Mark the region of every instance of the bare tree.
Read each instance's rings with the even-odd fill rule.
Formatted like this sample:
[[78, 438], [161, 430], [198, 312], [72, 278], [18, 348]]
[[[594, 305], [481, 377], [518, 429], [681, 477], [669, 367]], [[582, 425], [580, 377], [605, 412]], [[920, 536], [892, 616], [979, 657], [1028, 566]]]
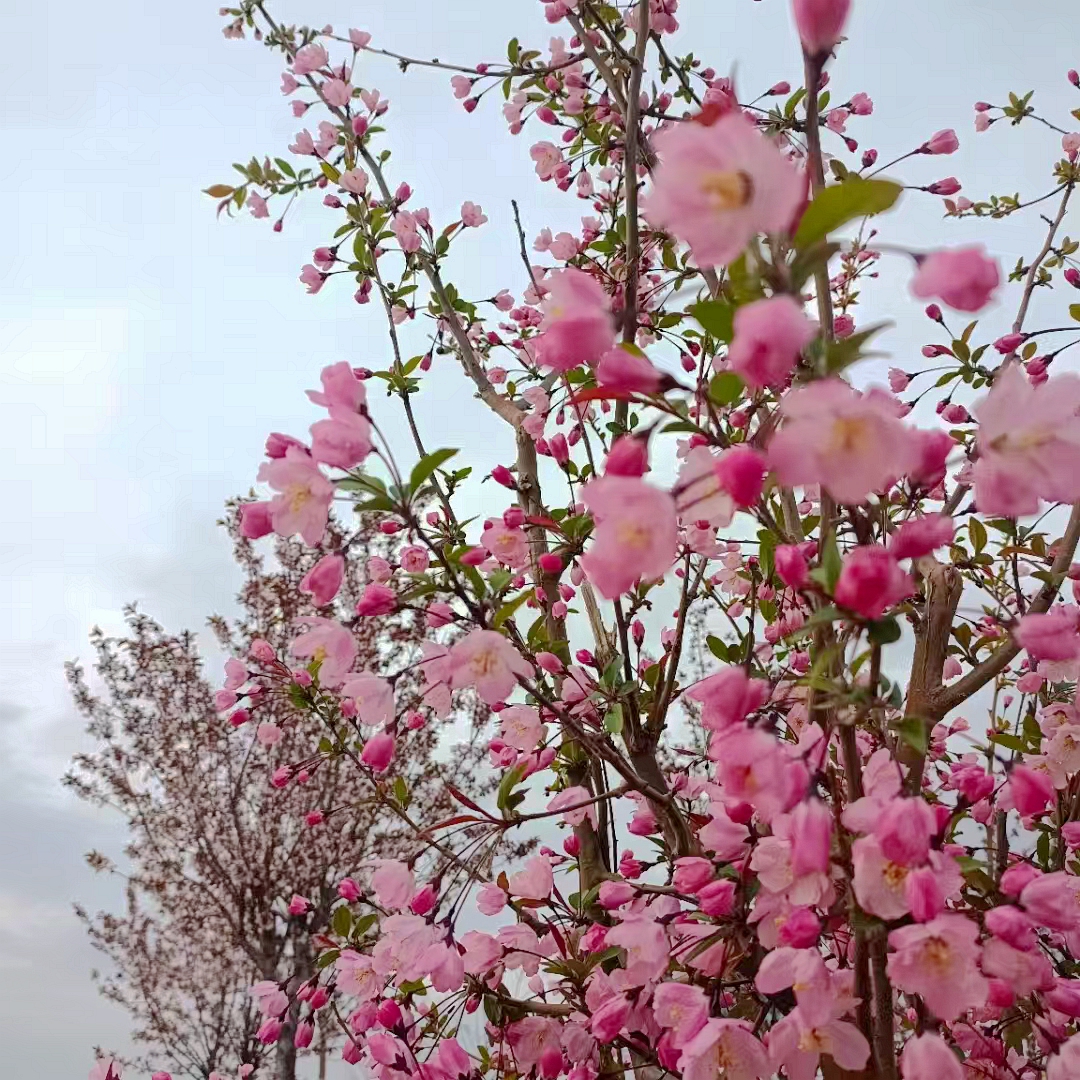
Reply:
[[[84, 799], [122, 814], [130, 829], [122, 868], [98, 851], [87, 856], [93, 869], [121, 874], [126, 879], [126, 905], [121, 913], [77, 911], [94, 945], [111, 960], [112, 971], [95, 975], [102, 993], [132, 1014], [134, 1041], [146, 1050], [138, 1064], [203, 1079], [244, 1062], [261, 1063], [266, 1050], [256, 1036], [262, 1019], [247, 991], [259, 979], [284, 983], [312, 974], [311, 935], [326, 925], [339, 879], [356, 871], [365, 858], [391, 852], [398, 858], [416, 848], [416, 837], [376, 810], [371, 787], [345, 757], [315, 759], [307, 777], [278, 790], [268, 781], [274, 766], [310, 756], [312, 741], [285, 695], [270, 695], [258, 707], [258, 720], [281, 728], [281, 741], [270, 750], [258, 744], [250, 723], [234, 730], [214, 704], [216, 672], [206, 679], [195, 633], [172, 634], [131, 606], [126, 637], [92, 633], [98, 689], [78, 663], [66, 669], [75, 701], [98, 745], [94, 752], [77, 756], [63, 782]], [[243, 658], [256, 638], [268, 641], [282, 657], [296, 632], [295, 618], [313, 613], [298, 585], [316, 558], [301, 545], [279, 541], [271, 567], [238, 534], [235, 512], [226, 523], [244, 579], [238, 619], [211, 618], [215, 641], [226, 654]], [[454, 806], [445, 783], [468, 789], [480, 747], [475, 737], [485, 717], [479, 712], [455, 720], [465, 734], [451, 748], [441, 747], [439, 731], [431, 725], [401, 733], [395, 771], [407, 786], [415, 820], [436, 821]], [[399, 701], [419, 700], [419, 682], [410, 669], [424, 626], [418, 613], [405, 611], [388, 618], [352, 621], [359, 652], [354, 670], [388, 663], [404, 672], [396, 687]], [[365, 557], [379, 553], [387, 539], [362, 524], [353, 538], [333, 537], [346, 559], [345, 581], [332, 609], [317, 609], [347, 622], [363, 585]], [[278, 1080], [295, 1080], [297, 1059], [295, 1010], [274, 1049]], [[305, 915], [289, 915], [288, 901], [298, 893], [313, 905]], [[323, 1051], [335, 1033], [325, 1030], [318, 1041]]]

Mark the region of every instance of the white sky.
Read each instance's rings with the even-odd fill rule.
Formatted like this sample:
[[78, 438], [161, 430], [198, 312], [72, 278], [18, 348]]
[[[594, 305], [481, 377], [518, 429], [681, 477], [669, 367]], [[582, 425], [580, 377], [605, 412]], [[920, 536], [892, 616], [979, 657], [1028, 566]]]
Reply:
[[[201, 187], [230, 179], [229, 162], [283, 149], [298, 126], [278, 91], [279, 63], [255, 43], [225, 41], [212, 0], [164, 5], [121, 0], [8, 0], [0, 125], [0, 198], [5, 209], [0, 262], [0, 1036], [11, 1080], [72, 1080], [88, 1072], [93, 1043], [122, 1046], [127, 1018], [97, 998], [87, 975], [95, 960], [69, 910], [76, 897], [91, 907], [111, 900], [113, 891], [84, 868], [80, 854], [96, 844], [117, 853], [123, 838], [114, 822], [73, 802], [57, 785], [69, 756], [85, 745], [62, 680], [62, 661], [86, 654], [89, 627], [119, 628], [122, 604], [134, 600], [172, 629], [200, 626], [207, 613], [229, 609], [236, 579], [215, 521], [225, 499], [251, 486], [266, 431], [304, 432], [314, 417], [302, 394], [325, 362], [386, 365], [377, 306], [358, 310], [343, 287], [307, 297], [295, 276], [336, 223], [315, 201], [293, 213], [277, 237], [263, 221], [217, 222]], [[877, 116], [851, 122], [849, 133], [888, 159], [945, 126], [961, 133], [961, 153], [912, 163], [903, 176], [921, 184], [955, 173], [972, 199], [993, 192], [1044, 193], [1058, 137], [1033, 125], [974, 136], [972, 101], [1035, 88], [1035, 104], [1063, 119], [1080, 101], [1063, 74], [1080, 63], [1080, 14], [1073, 0], [1042, 0], [1019, 11], [1011, 0], [856, 1], [850, 43], [833, 73], [837, 100], [865, 90], [876, 102]], [[508, 137], [494, 95], [470, 118], [450, 96], [447, 74], [416, 69], [403, 78], [390, 61], [372, 56], [356, 79], [390, 97], [391, 175], [408, 180], [436, 220], [451, 221], [464, 198], [480, 203], [492, 221], [464, 244], [456, 266], [474, 297], [523, 286], [508, 200], [520, 199], [530, 242], [542, 225], [573, 226], [583, 207], [534, 182], [526, 137]], [[374, 4], [308, 0], [271, 4], [280, 19], [369, 29], [377, 42], [415, 56], [472, 61], [500, 59], [510, 36], [544, 48], [552, 32], [534, 0], [408, 1]], [[725, 72], [736, 61], [742, 92], [798, 77], [785, 0], [685, 2], [678, 14], [706, 62]], [[508, 454], [495, 425], [445, 366], [419, 404], [428, 445], [468, 445], [462, 457], [489, 463]], [[884, 274], [859, 321], [893, 314], [902, 326], [888, 341], [901, 367], [923, 341], [924, 322], [901, 288], [909, 268], [895, 266]], [[1036, 247], [1039, 222], [1030, 215], [1004, 223], [945, 226], [948, 243], [979, 236], [1009, 266]], [[930, 244], [938, 234], [938, 200], [914, 194], [905, 200], [903, 241]], [[1004, 308], [991, 318], [994, 337], [1008, 322]]]

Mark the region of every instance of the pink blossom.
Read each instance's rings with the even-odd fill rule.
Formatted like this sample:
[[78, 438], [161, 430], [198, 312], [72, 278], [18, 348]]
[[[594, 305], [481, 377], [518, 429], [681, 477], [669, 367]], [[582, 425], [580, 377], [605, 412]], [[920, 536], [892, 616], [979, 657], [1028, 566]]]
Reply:
[[805, 52], [812, 57], [827, 54], [839, 42], [850, 8], [850, 0], [793, 0], [793, 10], [798, 31]]
[[989, 303], [1001, 281], [998, 263], [987, 256], [981, 244], [966, 247], [936, 251], [924, 258], [910, 285], [912, 294], [921, 299], [938, 298], [955, 309], [966, 312], [978, 312]]
[[745, 509], [757, 503], [763, 489], [767, 465], [766, 457], [750, 445], [739, 444], [723, 451], [716, 460], [714, 470], [721, 487], [729, 494], [737, 507]]
[[900, 1067], [903, 1080], [964, 1080], [964, 1071], [957, 1057], [940, 1034], [931, 1031], [911, 1038], [905, 1046], [900, 1058]]
[[634, 346], [617, 345], [602, 356], [596, 368], [597, 384], [612, 390], [650, 394], [656, 393], [668, 377], [660, 371]]
[[398, 860], [374, 859], [370, 863], [376, 868], [371, 876], [371, 887], [379, 904], [388, 909], [398, 911], [406, 908], [415, 890], [413, 872], [406, 864]]
[[930, 840], [938, 831], [937, 819], [932, 807], [921, 798], [893, 798], [886, 803], [875, 821], [873, 833], [880, 845], [883, 853], [891, 862], [905, 866], [917, 866], [926, 862], [930, 851]]
[[525, 752], [533, 751], [544, 738], [546, 729], [536, 708], [526, 705], [515, 705], [502, 710], [499, 715], [501, 737], [508, 745]]
[[955, 132], [951, 129], [944, 129], [937, 132], [921, 147], [919, 152], [934, 155], [949, 155], [955, 152], [959, 147], [959, 142]]
[[248, 195], [247, 202], [252, 217], [258, 219], [265, 218], [269, 216], [268, 204], [265, 198], [255, 192], [252, 192]]
[[257, 502], [248, 502], [241, 505], [239, 511], [239, 528], [242, 536], [248, 539], [258, 539], [274, 531], [271, 508], [272, 504], [267, 500]]
[[803, 588], [809, 579], [809, 567], [806, 559], [798, 545], [781, 545], [776, 548], [774, 555], [774, 565], [777, 574], [786, 585], [797, 590]]
[[364, 415], [333, 405], [330, 409], [330, 417], [316, 422], [310, 429], [312, 437], [311, 457], [316, 461], [347, 470], [363, 462], [372, 449], [371, 425]]
[[662, 577], [675, 559], [677, 542], [676, 504], [669, 494], [634, 477], [608, 475], [589, 482], [581, 491], [581, 500], [593, 515], [596, 523], [591, 547], [580, 559], [581, 567], [603, 596], [612, 600], [630, 589], [638, 579], [652, 580]]
[[832, 831], [832, 816], [829, 810], [820, 800], [812, 799], [800, 803], [792, 813], [790, 825], [791, 859], [792, 871], [796, 878], [815, 873], [827, 874], [830, 866], [830, 851]]
[[1039, 500], [1073, 502], [1080, 497], [1080, 376], [1070, 373], [1056, 376], [1034, 387], [1015, 363], [1001, 369], [989, 394], [977, 403], [973, 411], [979, 423], [976, 445], [979, 456], [973, 469], [976, 499], [981, 512], [1014, 516], [1037, 512]]
[[890, 920], [899, 918], [908, 913], [910, 909], [907, 893], [907, 882], [910, 872], [909, 868], [889, 861], [884, 854], [876, 838], [869, 836], [857, 839], [852, 846], [855, 893], [860, 906], [866, 911], [883, 919]]
[[816, 327], [806, 316], [800, 303], [791, 296], [781, 295], [750, 303], [737, 309], [734, 319], [734, 338], [728, 352], [728, 365], [753, 388], [782, 386], [794, 370], [802, 350], [816, 335]]
[[467, 227], [479, 227], [488, 221], [487, 216], [483, 214], [480, 206], [470, 201], [464, 201], [461, 207], [460, 214], [463, 225]]
[[321, 95], [328, 105], [335, 106], [341, 108], [345, 107], [351, 99], [352, 89], [348, 82], [338, 78], [323, 81], [321, 88]]
[[322, 391], [308, 390], [307, 395], [312, 402], [329, 410], [336, 406], [354, 412], [360, 412], [366, 403], [366, 391], [363, 381], [357, 377], [356, 372], [345, 360], [323, 368], [320, 377]]
[[710, 1018], [692, 1039], [687, 1042], [679, 1059], [678, 1066], [685, 1080], [759, 1080], [770, 1075], [771, 1069], [766, 1051], [745, 1021]]
[[1046, 1080], [1073, 1080], [1080, 1075], [1080, 1035], [1075, 1035], [1068, 1039], [1058, 1048], [1058, 1052], [1047, 1061]]
[[659, 978], [667, 969], [670, 960], [671, 947], [663, 926], [647, 916], [628, 916], [622, 923], [607, 931], [606, 944], [624, 949], [626, 953], [625, 975], [631, 984], [641, 986], [650, 980]]
[[723, 265], [735, 259], [758, 232], [781, 233], [788, 229], [803, 199], [806, 181], [795, 166], [740, 113], [731, 113], [708, 125], [698, 122], [676, 124], [655, 134], [654, 141], [661, 162], [653, 174], [653, 188], [643, 207], [650, 222], [689, 244], [699, 266]]
[[429, 567], [430, 559], [427, 550], [417, 545], [406, 545], [399, 553], [399, 562], [401, 567], [406, 573], [421, 574]]
[[604, 474], [632, 477], [639, 477], [648, 471], [648, 446], [646, 441], [631, 435], [624, 435], [615, 440], [604, 462]]
[[917, 559], [951, 543], [954, 535], [954, 525], [951, 518], [942, 514], [931, 514], [907, 520], [890, 538], [888, 549], [894, 559], [899, 560], [910, 558]]
[[788, 485], [823, 484], [840, 503], [858, 504], [872, 492], [881, 491], [919, 462], [919, 450], [913, 432], [897, 419], [892, 398], [881, 391], [871, 390], [863, 395], [839, 379], [829, 378], [788, 393], [780, 407], [786, 421], [768, 446], [769, 459], [781, 482]]
[[305, 627], [305, 631], [290, 644], [290, 652], [298, 658], [309, 658], [319, 664], [319, 681], [323, 686], [336, 687], [343, 682], [355, 659], [357, 651], [356, 641], [350, 631], [332, 619], [313, 616], [297, 618], [297, 623]]
[[122, 1072], [120, 1064], [111, 1058], [103, 1058], [98, 1060], [88, 1074], [88, 1080], [121, 1080]]
[[509, 891], [511, 895], [527, 899], [544, 900], [549, 897], [554, 884], [551, 863], [545, 856], [538, 855], [529, 859], [523, 869], [509, 876]]
[[1068, 661], [1080, 658], [1080, 622], [1078, 609], [1058, 606], [1046, 614], [1033, 613], [1022, 616], [1013, 632], [1018, 644], [1027, 651], [1033, 660]]
[[371, 736], [364, 745], [361, 755], [361, 761], [377, 772], [383, 772], [388, 768], [394, 756], [394, 736], [388, 732], [380, 731]]
[[476, 629], [452, 647], [449, 654], [449, 672], [451, 684], [454, 688], [473, 686], [481, 698], [488, 704], [494, 704], [508, 697], [516, 686], [518, 678], [533, 675], [533, 668], [502, 635], [492, 630]]
[[672, 1044], [677, 1049], [683, 1048], [704, 1026], [709, 1014], [708, 1002], [704, 992], [700, 987], [674, 982], [662, 982], [654, 992], [652, 1006], [656, 1021], [669, 1032]]
[[337, 594], [342, 583], [345, 563], [341, 555], [331, 554], [325, 556], [302, 578], [299, 586], [300, 591], [308, 593], [312, 596], [316, 606], [324, 606], [330, 603]]
[[390, 682], [368, 671], [348, 678], [338, 691], [343, 699], [351, 699], [355, 704], [357, 717], [361, 724], [370, 727], [379, 727], [391, 723], [394, 717], [394, 690]]
[[702, 724], [712, 731], [720, 731], [739, 723], [763, 705], [768, 699], [771, 689], [769, 683], [763, 680], [749, 678], [742, 666], [731, 665], [695, 684], [684, 692], [684, 696], [702, 705]]
[[508, 897], [506, 892], [493, 883], [484, 883], [480, 888], [477, 895], [477, 906], [482, 914], [490, 916], [497, 915], [506, 905]]
[[491, 555], [507, 566], [515, 569], [523, 567], [529, 562], [529, 549], [528, 536], [519, 528], [507, 528], [501, 520], [496, 520], [487, 527], [481, 536], [481, 542]]
[[551, 273], [545, 282], [548, 291], [541, 308], [544, 317], [540, 327], [541, 333], [535, 341], [537, 362], [541, 365], [562, 372], [584, 363], [594, 363], [615, 344], [615, 335], [608, 298], [601, 285], [589, 275], [573, 267]]
[[396, 609], [398, 598], [394, 589], [387, 585], [376, 582], [372, 582], [365, 587], [356, 606], [356, 614], [362, 617], [369, 617], [390, 614]]
[[718, 475], [719, 458], [706, 446], [695, 446], [687, 454], [678, 475], [674, 491], [677, 509], [683, 521], [703, 521], [714, 527], [726, 527], [731, 523], [736, 509], [735, 500], [722, 484]]
[[978, 970], [979, 949], [977, 924], [964, 916], [945, 914], [925, 924], [902, 927], [889, 933], [889, 943], [896, 951], [888, 957], [888, 973], [894, 985], [905, 992], [921, 994], [931, 1012], [942, 1020], [950, 1021], [985, 1002], [989, 991], [988, 981]]
[[326, 50], [320, 43], [310, 43], [297, 50], [293, 59], [293, 71], [295, 75], [305, 75], [323, 69], [329, 62], [329, 56]]
[[1044, 772], [1035, 770], [1023, 765], [1016, 765], [1010, 772], [1008, 786], [1008, 790], [1014, 806], [1022, 817], [1034, 816], [1043, 813], [1055, 798], [1054, 786], [1050, 777]]
[[369, 177], [362, 168], [356, 167], [340, 174], [338, 182], [341, 187], [350, 193], [360, 196], [366, 192]]
[[878, 545], [854, 548], [844, 557], [842, 569], [834, 591], [835, 601], [866, 619], [880, 619], [890, 607], [914, 592], [914, 581], [899, 566], [895, 558], [884, 548]]
[[786, 757], [780, 743], [772, 736], [760, 730], [737, 725], [712, 737], [708, 753], [716, 762], [717, 779], [723, 785], [725, 797], [750, 803], [764, 820], [769, 821], [787, 806], [790, 791]]
[[257, 477], [279, 493], [270, 502], [269, 511], [274, 530], [279, 535], [287, 537], [299, 533], [306, 544], [313, 547], [319, 543], [325, 530], [335, 487], [325, 477], [314, 460], [307, 454], [291, 446], [283, 458], [264, 462]]
[[819, 1024], [810, 1023], [801, 1004], [774, 1025], [769, 1034], [769, 1056], [774, 1068], [783, 1067], [790, 1080], [812, 1080], [816, 1075], [821, 1054], [828, 1054], [838, 1066], [849, 1071], [861, 1071], [870, 1056], [870, 1045], [855, 1025], [835, 1018], [830, 1018]]

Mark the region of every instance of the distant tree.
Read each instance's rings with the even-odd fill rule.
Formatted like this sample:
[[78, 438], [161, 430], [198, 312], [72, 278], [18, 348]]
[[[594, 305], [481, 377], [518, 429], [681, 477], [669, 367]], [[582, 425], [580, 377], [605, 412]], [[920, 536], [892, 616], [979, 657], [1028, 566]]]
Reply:
[[[87, 856], [90, 867], [126, 877], [126, 905], [121, 913], [77, 911], [95, 947], [111, 960], [112, 971], [95, 975], [104, 996], [123, 1006], [132, 1016], [134, 1041], [146, 1050], [137, 1064], [201, 1079], [244, 1063], [262, 1064], [272, 1048], [277, 1080], [295, 1080], [298, 1054], [313, 1036], [294, 1005], [275, 1047], [264, 1046], [257, 1035], [264, 1019], [248, 991], [255, 982], [272, 981], [285, 987], [313, 974], [312, 936], [326, 928], [339, 882], [372, 856], [419, 854], [424, 844], [386, 813], [376, 818], [372, 791], [345, 757], [311, 758], [310, 731], [300, 730], [286, 695], [264, 694], [253, 719], [234, 728], [215, 697], [216, 671], [206, 678], [196, 633], [170, 634], [152, 618], [130, 606], [127, 636], [109, 637], [96, 628], [92, 635], [98, 688], [76, 662], [66, 668], [74, 698], [98, 747], [76, 758], [63, 781], [85, 801], [118, 811], [130, 826], [123, 867], [97, 851]], [[347, 624], [364, 585], [366, 558], [378, 555], [388, 539], [364, 524], [349, 541], [339, 533], [333, 539], [346, 564], [342, 587], [330, 606], [316, 609], [298, 585], [317, 560], [310, 550], [292, 542], [278, 543], [272, 567], [240, 536], [235, 506], [227, 525], [244, 578], [237, 619], [210, 618], [215, 641], [229, 656], [243, 658], [260, 638], [287, 660], [298, 616], [333, 615]], [[463, 733], [451, 750], [441, 750], [438, 730], [429, 725], [399, 735], [394, 771], [407, 784], [413, 820], [433, 823], [455, 806], [445, 781], [467, 790], [479, 750], [473, 738], [484, 715], [454, 716]], [[390, 661], [406, 669], [396, 691], [418, 701], [420, 680], [408, 670], [424, 632], [422, 615], [405, 610], [389, 620], [355, 620], [356, 672]], [[296, 780], [277, 788], [269, 778], [284, 763]], [[288, 911], [294, 893], [311, 903], [304, 915]], [[336, 1032], [324, 1029], [313, 1041], [323, 1051]]]

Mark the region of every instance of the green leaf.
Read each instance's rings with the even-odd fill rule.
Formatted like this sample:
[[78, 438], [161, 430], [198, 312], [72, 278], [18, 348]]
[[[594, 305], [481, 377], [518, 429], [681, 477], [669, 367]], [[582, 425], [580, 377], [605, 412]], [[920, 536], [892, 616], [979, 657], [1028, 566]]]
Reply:
[[393, 786], [393, 792], [396, 799], [402, 808], [407, 808], [410, 802], [410, 797], [407, 785], [404, 779], [400, 776], [395, 779]]
[[889, 644], [898, 640], [901, 636], [901, 627], [896, 619], [891, 617], [872, 622], [868, 629], [868, 635], [871, 641], [880, 645]]
[[512, 790], [521, 779], [525, 766], [519, 765], [507, 771], [499, 785], [497, 796], [497, 806], [501, 812], [508, 808], [508, 803]]
[[337, 183], [340, 178], [340, 172], [332, 165], [328, 162], [324, 161], [320, 161], [320, 166], [323, 173], [331, 182]]
[[727, 406], [732, 404], [741, 397], [745, 385], [741, 377], [734, 372], [724, 370], [713, 377], [709, 385], [709, 397], [716, 404], [720, 406]]
[[435, 451], [422, 458], [413, 468], [410, 475], [410, 490], [414, 494], [428, 478], [443, 464], [458, 453], [458, 449], [444, 448]]
[[715, 636], [710, 634], [706, 639], [707, 646], [712, 654], [722, 661], [727, 662], [728, 658], [728, 646], [722, 640]]
[[1080, 303], [1069, 305], [1069, 312], [1071, 317], [1076, 321], [1080, 322]]
[[976, 554], [980, 552], [985, 548], [988, 538], [986, 530], [981, 521], [973, 517], [969, 521], [968, 526], [969, 536], [973, 545]]
[[920, 717], [905, 717], [891, 725], [898, 733], [903, 741], [924, 756], [928, 748], [928, 725]]
[[902, 190], [900, 185], [886, 180], [866, 179], [852, 176], [843, 183], [827, 187], [818, 194], [804, 213], [795, 235], [796, 247], [803, 248], [824, 238], [831, 232], [853, 219], [882, 212], [890, 208], [898, 199]]
[[730, 304], [721, 300], [712, 300], [694, 304], [689, 309], [691, 314], [703, 327], [710, 334], [718, 340], [725, 343], [730, 343], [733, 338], [733, 323], [735, 308]]
[[830, 593], [834, 590], [842, 569], [842, 560], [834, 534], [830, 534], [821, 556], [821, 567], [823, 571], [827, 587]]
[[826, 345], [826, 369], [829, 374], [837, 374], [858, 360], [870, 355], [862, 353], [862, 347], [873, 337], [895, 324], [889, 322], [882, 322], [873, 325], [858, 333], [852, 334], [845, 338], [831, 341]]
[[995, 732], [990, 734], [989, 739], [992, 743], [999, 745], [1007, 749], [1020, 753], [1024, 753], [1024, 742], [1020, 737], [1006, 732]]
[[604, 730], [611, 734], [617, 735], [621, 733], [623, 729], [624, 723], [623, 713], [621, 705], [615, 704], [607, 713], [604, 720]]
[[340, 950], [336, 949], [331, 949], [321, 954], [316, 961], [316, 967], [320, 970], [324, 969], [335, 962], [340, 955]]
[[340, 937], [348, 937], [352, 927], [352, 915], [348, 906], [342, 905], [335, 909], [332, 919], [332, 930]]
[[513, 599], [502, 605], [496, 613], [493, 620], [493, 629], [500, 629], [535, 592], [531, 589], [526, 589]]

